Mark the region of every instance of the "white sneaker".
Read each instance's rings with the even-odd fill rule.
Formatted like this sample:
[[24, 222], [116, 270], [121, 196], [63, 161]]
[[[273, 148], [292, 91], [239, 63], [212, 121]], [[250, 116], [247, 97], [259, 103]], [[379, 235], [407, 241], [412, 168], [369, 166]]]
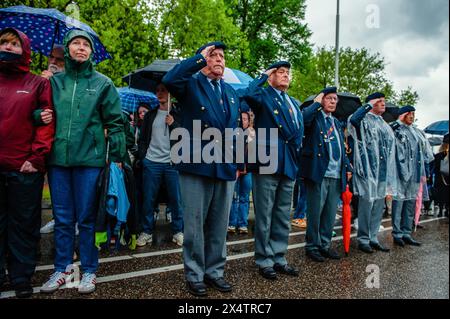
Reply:
[[40, 229], [40, 233], [42, 234], [46, 234], [51, 233], [54, 231], [55, 221], [53, 218], [51, 221], [50, 221]]
[[82, 294], [88, 294], [94, 292], [96, 287], [96, 275], [91, 273], [84, 273], [80, 282], [78, 286], [78, 292]]
[[52, 293], [59, 289], [60, 287], [66, 283], [66, 281], [70, 281], [72, 275], [68, 273], [60, 272], [56, 272], [51, 275], [49, 280], [40, 288], [40, 292], [43, 293]]
[[148, 234], [143, 232], [143, 233], [140, 234], [136, 242], [136, 245], [140, 247], [147, 245], [152, 243], [152, 234]]
[[354, 221], [354, 225], [352, 226], [356, 229], [354, 230], [358, 230], [358, 221], [357, 217]]
[[181, 232], [174, 234], [173, 236], [172, 242], [173, 240], [173, 242], [180, 246], [183, 246], [184, 238], [184, 234]]

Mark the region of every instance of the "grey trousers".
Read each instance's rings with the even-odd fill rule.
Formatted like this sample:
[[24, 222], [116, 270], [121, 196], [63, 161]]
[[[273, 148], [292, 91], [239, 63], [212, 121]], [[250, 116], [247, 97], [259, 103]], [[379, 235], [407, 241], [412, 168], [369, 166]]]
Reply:
[[304, 182], [307, 190], [306, 194], [307, 200], [307, 219], [306, 244], [305, 251], [330, 250], [331, 244], [332, 234], [336, 216], [338, 204], [341, 192], [341, 179], [324, 178], [321, 184], [319, 184], [309, 181]]
[[392, 221], [393, 229], [392, 234], [394, 238], [400, 239], [404, 237], [408, 237], [411, 238], [411, 236], [413, 225], [413, 221], [415, 213], [416, 200], [415, 199], [411, 200], [400, 201], [394, 200], [392, 206]]
[[271, 267], [276, 263], [283, 265], [287, 264], [285, 256], [287, 250], [290, 228], [290, 216], [291, 204], [294, 182], [286, 177], [277, 175], [267, 175], [253, 174], [253, 194], [255, 213], [255, 261], [258, 267], [262, 268]]
[[199, 282], [203, 281], [205, 275], [214, 279], [223, 277], [226, 258], [226, 239], [229, 214], [231, 207], [235, 181], [228, 181], [216, 180], [206, 177], [195, 175], [181, 173], [179, 178], [183, 212], [185, 212], [183, 217], [184, 223], [184, 235], [183, 252], [185, 275], [186, 281]]
[[379, 243], [377, 236], [381, 223], [384, 210], [385, 199], [381, 199], [370, 201], [363, 197], [359, 197], [358, 212], [358, 228], [357, 239], [359, 244]]

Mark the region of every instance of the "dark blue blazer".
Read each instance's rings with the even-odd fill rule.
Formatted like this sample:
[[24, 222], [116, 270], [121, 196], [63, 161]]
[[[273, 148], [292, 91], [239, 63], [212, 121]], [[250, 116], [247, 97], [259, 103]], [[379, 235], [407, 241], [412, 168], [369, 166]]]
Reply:
[[[232, 181], [236, 179], [237, 166], [233, 163], [204, 163], [202, 158], [201, 163], [193, 163], [193, 120], [201, 120], [201, 132], [209, 128], [218, 128], [222, 133], [222, 145], [224, 148], [225, 142], [225, 137], [224, 133], [226, 128], [237, 128], [240, 118], [241, 106], [238, 93], [228, 84], [222, 80], [220, 84], [222, 93], [222, 99], [227, 112], [224, 112], [222, 106], [218, 102], [212, 87], [208, 81], [206, 76], [199, 71], [207, 65], [206, 61], [200, 53], [195, 56], [185, 60], [176, 66], [163, 77], [162, 81], [172, 95], [176, 97], [180, 111], [180, 126], [186, 128], [190, 134], [190, 151], [191, 163], [181, 163], [176, 166], [178, 170], [182, 172], [214, 178], [215, 179]], [[214, 140], [213, 136], [209, 141], [201, 141], [201, 149]]]
[[[298, 166], [300, 155], [303, 132], [303, 118], [299, 104], [296, 100], [290, 97], [292, 104], [296, 107], [298, 116], [299, 128], [296, 127], [287, 111], [283, 111], [282, 103], [284, 103], [278, 93], [271, 87], [264, 88], [260, 87], [261, 81], [266, 81], [268, 76], [264, 74], [255, 80], [259, 85], [250, 84], [252, 89], [247, 92], [243, 96], [255, 114], [254, 127], [256, 131], [256, 140], [259, 140], [260, 129], [266, 129], [266, 154], [269, 154], [270, 149], [269, 142], [270, 139], [269, 128], [278, 128], [278, 162], [276, 174], [285, 176], [292, 180], [295, 180], [298, 172]], [[254, 171], [267, 164], [260, 163], [258, 156], [256, 165], [249, 162], [248, 169]]]
[[[303, 110], [305, 130], [305, 137], [303, 142], [303, 146], [301, 160], [300, 169], [302, 177], [315, 183], [321, 184], [325, 175], [329, 162], [329, 149], [325, 140], [327, 132], [325, 120], [321, 112], [322, 108], [321, 104], [316, 102]], [[344, 192], [346, 188], [347, 182], [346, 173], [352, 171], [350, 163], [347, 157], [345, 148], [343, 130], [339, 121], [334, 118], [334, 123], [337, 129], [338, 136], [340, 141], [342, 158], [341, 173], [341, 191]]]

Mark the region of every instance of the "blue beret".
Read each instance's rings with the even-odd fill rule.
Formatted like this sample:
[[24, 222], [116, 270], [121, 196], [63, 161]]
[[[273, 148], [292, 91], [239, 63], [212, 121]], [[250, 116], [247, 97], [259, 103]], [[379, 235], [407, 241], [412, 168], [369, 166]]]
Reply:
[[381, 98], [386, 96], [382, 93], [380, 92], [376, 92], [374, 93], [373, 93], [366, 97], [365, 102], [369, 102], [371, 100]]
[[216, 42], [210, 42], [206, 44], [199, 48], [196, 52], [196, 54], [200, 54], [206, 47], [214, 45], [216, 49], [219, 48], [220, 48], [224, 50], [226, 49], [226, 45], [224, 43], [219, 41], [214, 41]]
[[399, 109], [399, 113], [400, 115], [403, 114], [416, 111], [416, 110], [413, 106], [407, 105], [408, 106], [404, 106]]
[[291, 68], [291, 64], [289, 62], [285, 61], [279, 61], [275, 63], [274, 63], [267, 68], [266, 71], [272, 69], [277, 69], [281, 67], [285, 67], [289, 69]]
[[335, 87], [327, 87], [323, 89], [320, 93], [324, 93], [324, 95], [326, 95], [332, 93], [337, 93], [337, 88]]

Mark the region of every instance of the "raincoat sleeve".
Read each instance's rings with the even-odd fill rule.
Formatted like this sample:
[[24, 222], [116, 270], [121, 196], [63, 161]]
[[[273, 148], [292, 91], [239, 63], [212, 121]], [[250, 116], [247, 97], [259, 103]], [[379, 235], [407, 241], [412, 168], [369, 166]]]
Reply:
[[103, 97], [101, 100], [101, 112], [104, 127], [107, 131], [109, 146], [109, 158], [110, 162], [122, 162], [126, 152], [126, 146], [123, 120], [122, 116], [120, 99], [117, 91], [112, 82], [109, 80], [103, 92]]
[[206, 59], [200, 54], [196, 55], [183, 61], [177, 65], [171, 70], [163, 77], [162, 82], [168, 89], [170, 93], [176, 97], [177, 99], [181, 99], [186, 93], [187, 85], [191, 79], [193, 75], [199, 71], [207, 65]]
[[360, 128], [362, 120], [365, 118], [366, 114], [371, 111], [373, 107], [370, 103], [366, 103], [368, 104], [364, 105], [357, 110], [351, 117], [349, 121], [350, 121], [351, 125], [355, 128], [357, 133], [355, 138], [358, 137], [358, 139], [361, 139]]
[[[33, 164], [34, 167], [40, 171], [45, 171], [45, 157], [49, 154], [54, 139], [55, 129], [55, 122], [53, 119], [52, 122], [47, 125], [37, 127], [32, 145], [31, 155], [28, 159], [29, 162]], [[38, 110], [50, 109], [53, 110], [52, 94], [50, 82], [46, 80], [40, 83], [38, 90]]]

